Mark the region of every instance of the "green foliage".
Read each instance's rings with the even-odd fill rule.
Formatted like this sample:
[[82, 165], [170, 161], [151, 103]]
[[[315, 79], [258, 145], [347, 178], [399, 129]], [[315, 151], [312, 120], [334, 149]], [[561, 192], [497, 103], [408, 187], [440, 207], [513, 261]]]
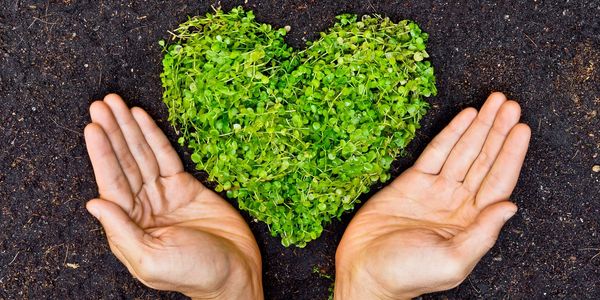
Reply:
[[340, 15], [335, 25], [304, 50], [296, 51], [284, 43], [285, 29], [273, 29], [270, 25], [257, 23], [252, 12], [235, 7], [228, 14], [221, 11], [190, 19], [175, 30], [174, 42], [168, 46], [161, 40], [165, 53], [161, 77], [164, 90], [163, 99], [169, 109], [169, 118], [180, 134], [179, 143], [189, 147], [198, 169], [206, 171], [210, 180], [218, 182], [217, 191], [226, 191], [228, 197], [237, 198], [240, 208], [268, 225], [272, 234], [281, 236], [283, 245], [304, 246], [321, 235], [324, 225], [354, 207], [359, 197], [376, 181], [386, 182], [390, 177], [388, 171], [392, 162], [413, 138], [428, 105], [423, 99], [436, 93], [434, 73], [424, 47], [428, 37], [415, 23], [406, 20], [396, 24], [386, 18], [365, 16], [359, 20], [354, 15]]

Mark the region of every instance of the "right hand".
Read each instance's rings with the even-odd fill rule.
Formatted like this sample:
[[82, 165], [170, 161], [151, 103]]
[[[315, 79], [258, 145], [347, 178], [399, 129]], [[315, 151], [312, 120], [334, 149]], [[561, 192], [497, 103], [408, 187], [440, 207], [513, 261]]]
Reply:
[[349, 224], [336, 253], [336, 272], [335, 299], [407, 299], [423, 294], [452, 288], [461, 283], [494, 244], [503, 225], [516, 212], [517, 207], [508, 200], [517, 182], [530, 138], [530, 129], [526, 124], [518, 124], [520, 116], [520, 107], [515, 101], [507, 101], [502, 93], [493, 93], [479, 112], [472, 108], [462, 111], [428, 146], [414, 165], [366, 202]]

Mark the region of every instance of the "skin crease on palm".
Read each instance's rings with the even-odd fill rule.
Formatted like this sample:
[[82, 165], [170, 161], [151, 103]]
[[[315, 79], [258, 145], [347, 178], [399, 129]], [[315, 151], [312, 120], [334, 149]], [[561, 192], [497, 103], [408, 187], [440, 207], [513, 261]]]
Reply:
[[[451, 288], [461, 283], [481, 258], [494, 244], [503, 225], [516, 211], [516, 206], [507, 200], [516, 184], [529, 142], [530, 132], [528, 125], [519, 124], [520, 106], [500, 93], [492, 93], [479, 112], [472, 108], [463, 110], [429, 145], [415, 164], [365, 203], [348, 226], [336, 253], [335, 299], [402, 299]], [[247, 225], [234, 208], [184, 170], [181, 161], [167, 139], [147, 113], [139, 108], [129, 109], [119, 96], [112, 94], [90, 106], [92, 122], [85, 129], [86, 142], [101, 196], [88, 202], [87, 209], [103, 224], [111, 250], [136, 278], [148, 286], [157, 289], [178, 291], [196, 299], [262, 299], [261, 258], [254, 238]]]

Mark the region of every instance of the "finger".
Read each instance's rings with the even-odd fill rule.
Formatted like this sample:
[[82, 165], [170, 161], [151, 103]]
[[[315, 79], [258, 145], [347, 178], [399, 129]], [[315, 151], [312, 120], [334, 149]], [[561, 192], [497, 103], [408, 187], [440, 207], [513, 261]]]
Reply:
[[141, 130], [146, 140], [147, 141], [156, 157], [158, 164], [161, 177], [162, 176], [170, 176], [184, 171], [183, 164], [169, 141], [163, 132], [159, 128], [154, 121], [143, 109], [134, 106], [131, 111]]
[[519, 121], [521, 111], [519, 104], [513, 101], [507, 101], [502, 106], [498, 114], [483, 146], [482, 150], [466, 175], [464, 183], [469, 191], [477, 191], [486, 175], [490, 170], [500, 151], [510, 131]]
[[104, 102], [109, 106], [119, 125], [131, 152], [140, 170], [144, 182], [148, 182], [153, 180], [159, 176], [159, 170], [155, 155], [145, 139], [141, 131], [130, 110], [119, 96], [115, 94], [109, 94], [104, 98]]
[[132, 193], [128, 182], [120, 166], [117, 158], [112, 148], [109, 140], [100, 125], [92, 123], [85, 127], [84, 132], [87, 150], [92, 164], [100, 195], [105, 199], [112, 201], [126, 211], [130, 211], [132, 207], [133, 203]]
[[438, 174], [452, 149], [473, 121], [477, 115], [477, 111], [473, 108], [467, 108], [462, 111], [436, 136], [427, 146], [414, 165], [415, 169], [421, 172], [431, 174]]
[[136, 162], [130, 151], [124, 136], [110, 108], [102, 101], [95, 101], [90, 107], [90, 113], [92, 122], [99, 124], [107, 135], [114, 152], [115, 152], [120, 165], [127, 179], [132, 190], [138, 190], [142, 183], [142, 179], [140, 171]]
[[491, 205], [482, 210], [473, 223], [460, 233], [455, 236], [451, 241], [456, 245], [460, 256], [472, 267], [494, 246], [501, 230], [505, 223], [516, 213], [517, 209], [516, 205], [508, 201], [503, 201]]
[[145, 232], [136, 224], [131, 219], [126, 212], [112, 202], [101, 199], [91, 199], [86, 205], [87, 210], [101, 223], [103, 227], [113, 251], [121, 261], [129, 267], [130, 262], [134, 262], [138, 260], [144, 247]]
[[441, 171], [441, 175], [452, 180], [459, 181], [463, 181], [470, 167], [480, 152], [487, 135], [502, 104], [506, 101], [506, 97], [501, 93], [492, 93], [484, 104], [474, 121], [453, 148]]
[[520, 123], [513, 127], [506, 140], [497, 158], [488, 174], [486, 176], [476, 197], [476, 204], [480, 207], [485, 207], [490, 204], [504, 199], [508, 199], [517, 183], [520, 172], [528, 147], [531, 134], [530, 128], [525, 124]]

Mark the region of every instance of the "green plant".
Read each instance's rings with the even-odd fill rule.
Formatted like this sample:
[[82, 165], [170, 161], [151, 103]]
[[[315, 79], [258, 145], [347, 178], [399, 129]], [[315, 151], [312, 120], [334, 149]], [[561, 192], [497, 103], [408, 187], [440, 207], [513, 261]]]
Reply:
[[321, 269], [318, 265], [314, 265], [312, 269], [312, 273], [317, 275], [321, 278], [331, 281], [330, 285], [328, 288], [328, 293], [329, 291], [328, 298], [329, 300], [333, 300], [334, 298], [334, 294], [335, 280], [333, 275], [328, 274], [326, 270]]
[[359, 21], [355, 15], [340, 15], [334, 27], [301, 51], [296, 51], [284, 43], [285, 29], [273, 29], [270, 25], [257, 23], [252, 12], [238, 7], [227, 13], [220, 10], [202, 17], [191, 18], [174, 31], [174, 42], [168, 45], [161, 41], [165, 51], [161, 79], [164, 90], [163, 99], [169, 109], [169, 119], [180, 134], [179, 143], [189, 147], [198, 169], [206, 171], [210, 180], [218, 182], [217, 191], [225, 191], [228, 197], [237, 198], [239, 207], [267, 224], [272, 234], [281, 236], [283, 246], [296, 245], [301, 247], [320, 236], [325, 223], [353, 208], [361, 194], [368, 191], [370, 185], [377, 181], [386, 182], [390, 177], [388, 171], [394, 158], [400, 154], [413, 137], [428, 106], [424, 98], [436, 93], [434, 73], [424, 47], [428, 37], [415, 23], [406, 20], [396, 24], [387, 18], [364, 16]]
[[317, 274], [320, 278], [324, 278], [329, 280], [333, 280], [333, 276], [327, 273], [327, 271], [322, 269], [317, 265], [314, 265], [312, 269], [312, 273], [315, 274]]

